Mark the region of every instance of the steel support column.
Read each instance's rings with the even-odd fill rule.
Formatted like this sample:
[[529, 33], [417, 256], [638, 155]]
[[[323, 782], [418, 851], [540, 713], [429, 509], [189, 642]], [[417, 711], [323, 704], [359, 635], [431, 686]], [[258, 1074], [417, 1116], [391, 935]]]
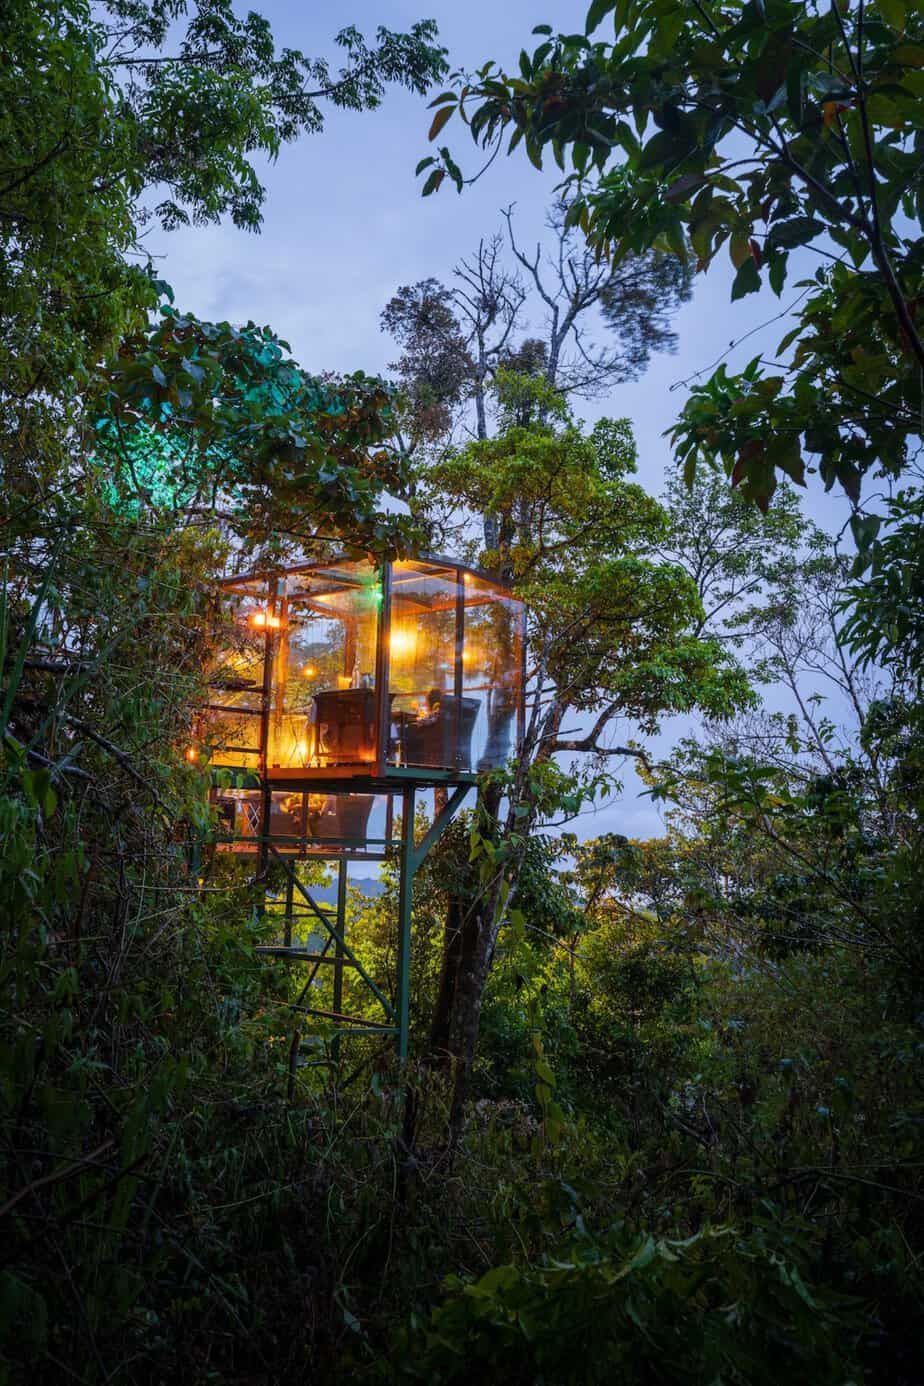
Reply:
[[[335, 939], [335, 957], [333, 979], [333, 1011], [339, 1014], [343, 1009], [343, 975], [346, 952], [345, 938], [348, 868], [347, 860], [341, 857], [337, 864], [336, 924], [337, 932]], [[335, 1034], [331, 1044], [331, 1051], [334, 1062], [339, 1061], [340, 1053], [340, 1034]]]
[[414, 876], [416, 867], [414, 844], [415, 790], [411, 785], [403, 793], [402, 825], [399, 870], [398, 915], [398, 955], [396, 1004], [398, 1029], [398, 1057], [402, 1062], [407, 1058], [409, 1039], [409, 1016], [412, 906]]

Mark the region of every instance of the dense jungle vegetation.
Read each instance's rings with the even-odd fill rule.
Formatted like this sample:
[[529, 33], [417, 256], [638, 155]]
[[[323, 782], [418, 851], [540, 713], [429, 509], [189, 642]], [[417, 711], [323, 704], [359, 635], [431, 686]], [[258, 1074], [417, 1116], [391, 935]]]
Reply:
[[[13, 0], [0, 6], [0, 440], [3, 589], [0, 620], [0, 1382], [108, 1383], [329, 1381], [913, 1386], [924, 1379], [924, 856], [922, 852], [924, 512], [919, 464], [924, 400], [924, 14], [917, 0], [593, 0], [583, 33], [558, 34], [542, 12], [516, 63], [455, 72], [433, 23], [338, 36], [342, 68], [277, 45], [266, 21], [223, 0]], [[357, 1039], [332, 1067], [290, 1070], [296, 979], [253, 950], [276, 935], [274, 881], [209, 850], [208, 750], [187, 754], [217, 636], [215, 582], [226, 573], [331, 551], [384, 557], [449, 551], [506, 579], [529, 604], [526, 734], [507, 768], [487, 773], [416, 879], [413, 922], [412, 1061], [400, 1068], [387, 1045]], [[486, 161], [527, 158], [560, 169], [559, 197], [539, 238], [510, 208], [467, 258], [373, 306], [397, 354], [390, 379], [308, 374], [269, 326], [200, 320], [145, 254], [145, 226], [261, 225], [259, 159], [322, 129], [329, 109], [375, 113], [397, 85], [420, 97], [423, 194], [462, 197]], [[694, 384], [671, 427], [676, 465], [659, 497], [642, 488], [617, 389], [674, 342], [673, 316], [715, 256], [731, 255], [734, 297], [798, 289], [783, 342]], [[351, 894], [351, 937], [382, 988], [395, 987], [396, 874], [387, 862], [380, 895]], [[582, 814], [629, 786], [661, 809], [660, 836], [585, 835]], [[851, 525], [834, 537], [805, 517], [801, 491], [846, 493]], [[591, 397], [617, 413], [588, 425], [578, 410]], [[325, 867], [303, 863], [302, 880], [323, 886]]]

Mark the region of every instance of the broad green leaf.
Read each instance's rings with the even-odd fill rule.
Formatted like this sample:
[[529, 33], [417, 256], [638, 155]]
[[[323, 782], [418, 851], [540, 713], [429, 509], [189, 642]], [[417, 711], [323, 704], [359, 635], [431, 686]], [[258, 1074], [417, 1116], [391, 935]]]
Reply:
[[593, 0], [586, 17], [585, 26], [585, 33], [589, 35], [594, 32], [607, 14], [614, 10], [614, 0]]
[[749, 256], [739, 268], [732, 286], [731, 299], [734, 301], [748, 294], [759, 291], [760, 287], [760, 277], [754, 259]]
[[907, 14], [907, 8], [904, 0], [878, 0], [878, 9], [888, 24], [898, 32], [904, 31]]

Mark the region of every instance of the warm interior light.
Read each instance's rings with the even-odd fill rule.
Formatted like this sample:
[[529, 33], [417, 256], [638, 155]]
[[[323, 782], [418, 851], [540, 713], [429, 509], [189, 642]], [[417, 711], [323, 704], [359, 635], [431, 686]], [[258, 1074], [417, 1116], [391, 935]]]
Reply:
[[390, 651], [392, 656], [405, 657], [412, 655], [416, 651], [417, 637], [416, 630], [410, 627], [397, 626], [392, 629], [390, 637]]
[[199, 758], [199, 753], [198, 748], [194, 746], [189, 746], [185, 753], [185, 757], [188, 762], [193, 763], [197, 762]]
[[251, 614], [250, 619], [250, 624], [256, 628], [261, 629], [280, 629], [282, 626], [282, 618], [277, 615], [269, 613], [263, 608]]
[[307, 664], [303, 667], [302, 672], [303, 676], [307, 678], [314, 678], [317, 674], [317, 670], [315, 666], [311, 664]]
[[351, 678], [345, 675], [338, 676], [337, 682], [339, 689], [349, 689], [351, 686]]

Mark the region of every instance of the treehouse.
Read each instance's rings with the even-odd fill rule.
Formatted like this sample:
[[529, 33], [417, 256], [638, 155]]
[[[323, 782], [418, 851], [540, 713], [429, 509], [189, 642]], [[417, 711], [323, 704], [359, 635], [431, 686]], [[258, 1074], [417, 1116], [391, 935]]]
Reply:
[[[335, 1062], [341, 1035], [393, 1036], [400, 1056], [408, 1051], [412, 890], [415, 873], [481, 773], [505, 764], [523, 735], [524, 608], [521, 602], [489, 575], [440, 558], [408, 559], [377, 565], [369, 560], [343, 558], [227, 580], [222, 587], [223, 640], [209, 676], [210, 694], [189, 759], [210, 763], [217, 820], [216, 850], [258, 860], [256, 880], [263, 883], [266, 914], [279, 921], [281, 938], [256, 951], [309, 969], [294, 1012], [334, 1025], [329, 1058], [306, 1062]], [[391, 858], [398, 864], [397, 963], [392, 987], [370, 975], [348, 937], [348, 874], [353, 863]], [[336, 863], [336, 905], [331, 908], [313, 894], [297, 862], [311, 859]], [[347, 1014], [351, 974], [368, 990], [383, 1015]], [[301, 1051], [299, 1018], [290, 1053], [290, 1093]], [[418, 796], [433, 796], [425, 832], [418, 823]]]
[[479, 773], [505, 764], [522, 730], [523, 606], [506, 587], [484, 573], [441, 558], [395, 560], [380, 566], [367, 559], [339, 559], [294, 567], [283, 573], [250, 575], [225, 581], [222, 587], [224, 632], [220, 654], [209, 678], [210, 696], [191, 757], [205, 756], [215, 772], [217, 804], [225, 851], [257, 851], [264, 838], [286, 853], [381, 857], [391, 840], [394, 796], [407, 789], [470, 785]]

